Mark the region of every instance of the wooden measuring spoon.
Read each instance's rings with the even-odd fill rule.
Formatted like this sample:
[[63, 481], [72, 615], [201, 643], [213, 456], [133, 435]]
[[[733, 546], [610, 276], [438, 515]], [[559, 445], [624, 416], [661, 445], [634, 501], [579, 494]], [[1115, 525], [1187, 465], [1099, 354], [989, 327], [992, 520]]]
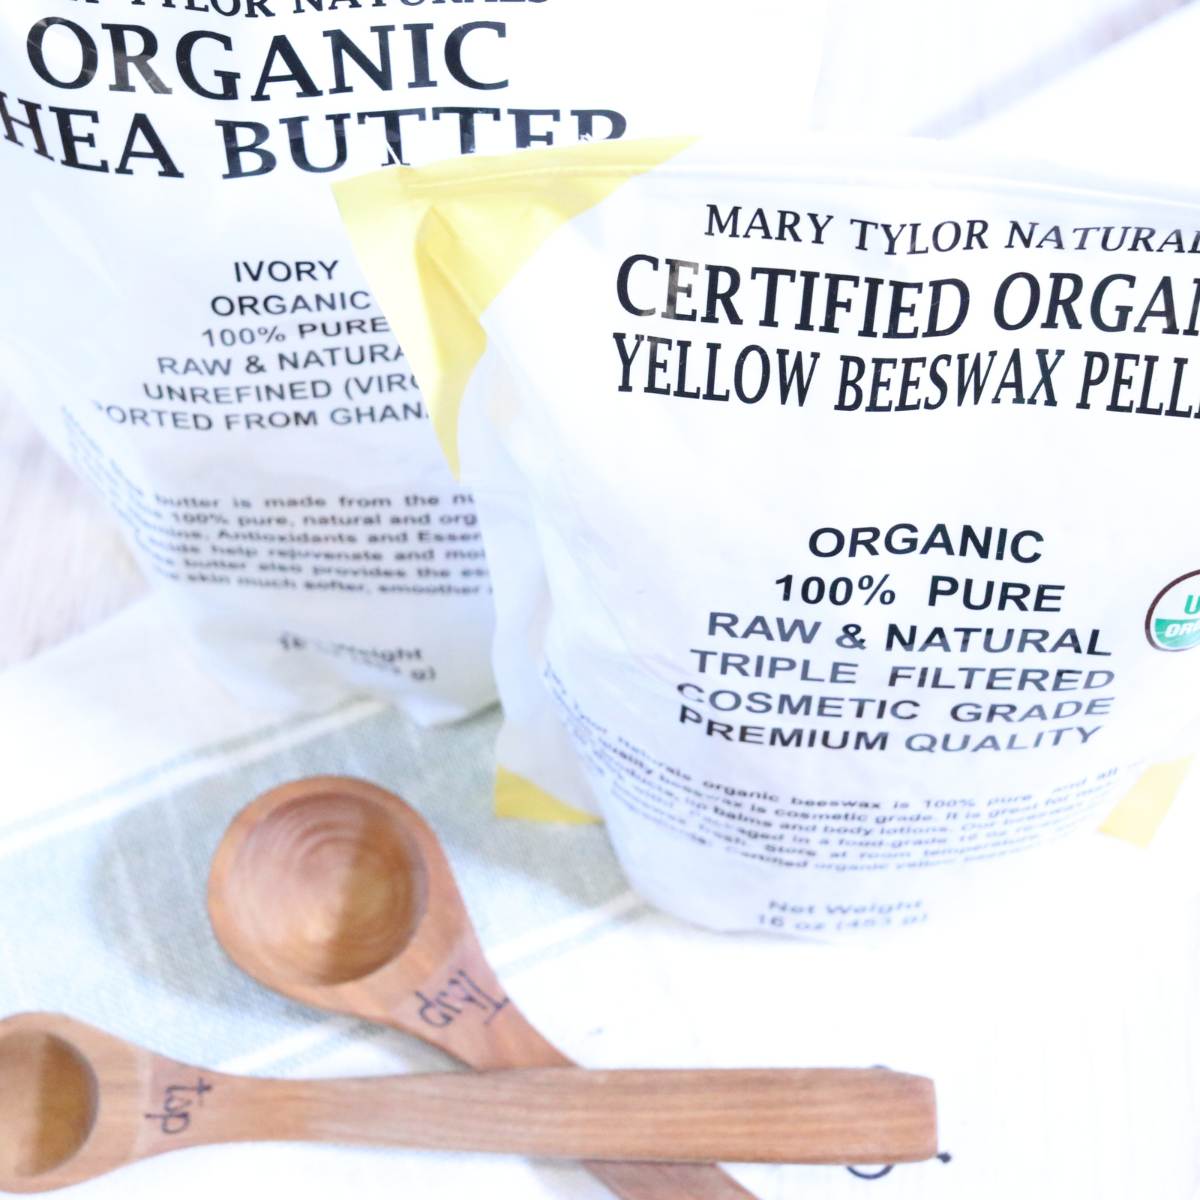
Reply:
[[[264, 985], [302, 1002], [404, 1030], [478, 1069], [572, 1065], [518, 1012], [486, 962], [437, 837], [421, 817], [395, 794], [360, 780], [318, 776], [284, 785], [259, 796], [234, 819], [215, 854], [209, 881], [209, 911], [216, 936], [234, 962]], [[754, 1200], [751, 1194], [712, 1164], [669, 1166], [637, 1162], [586, 1162], [587, 1169], [623, 1200]], [[858, 1162], [917, 1161], [937, 1153], [932, 1085], [922, 1080], [922, 1088], [867, 1131]]]
[[[746, 1161], [823, 1161], [826, 1153], [854, 1162], [864, 1150], [914, 1155], [926, 1149], [927, 1130], [921, 1119], [933, 1103], [929, 1081], [882, 1070], [602, 1071], [562, 1068], [321, 1080], [239, 1078], [173, 1061], [57, 1013], [28, 1013], [0, 1022], [0, 1189], [36, 1193], [81, 1182], [142, 1158], [192, 1146], [245, 1141], [318, 1141], [546, 1156], [693, 1160], [717, 1156]], [[898, 1110], [911, 1114], [903, 1131], [892, 1118]]]

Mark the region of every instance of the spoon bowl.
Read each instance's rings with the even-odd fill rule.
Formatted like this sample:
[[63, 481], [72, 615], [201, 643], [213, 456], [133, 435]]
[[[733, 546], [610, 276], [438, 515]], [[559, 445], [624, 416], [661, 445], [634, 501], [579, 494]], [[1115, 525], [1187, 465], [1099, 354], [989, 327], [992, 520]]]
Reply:
[[0, 1190], [23, 1193], [48, 1190], [92, 1178], [128, 1161], [139, 1136], [138, 1122], [120, 1099], [144, 1090], [149, 1057], [137, 1048], [81, 1022], [55, 1013], [24, 1013], [0, 1021]]
[[32, 1179], [60, 1166], [80, 1151], [95, 1125], [98, 1111], [98, 1082], [89, 1060], [71, 1041], [46, 1029], [14, 1027], [0, 1037], [0, 1133], [0, 1180]]
[[239, 895], [238, 922], [242, 932], [277, 975], [311, 986], [345, 984], [374, 973], [405, 950], [424, 912], [428, 896], [424, 858], [405, 825], [395, 819], [395, 811], [366, 794], [339, 792], [304, 794], [271, 806], [246, 830], [235, 855], [229, 859], [226, 887]]
[[424, 820], [394, 794], [359, 779], [316, 777], [280, 786], [258, 797], [233, 820], [214, 855], [207, 900], [214, 933], [233, 961], [255, 979], [295, 1000], [408, 1031], [477, 1068], [568, 1065], [568, 1061], [528, 1024], [507, 997], [483, 956], [439, 841]]

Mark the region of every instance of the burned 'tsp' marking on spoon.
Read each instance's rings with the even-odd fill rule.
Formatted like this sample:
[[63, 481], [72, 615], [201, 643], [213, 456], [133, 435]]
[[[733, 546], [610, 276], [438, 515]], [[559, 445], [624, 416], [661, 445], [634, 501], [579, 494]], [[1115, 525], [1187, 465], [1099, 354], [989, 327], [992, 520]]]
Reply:
[[446, 1028], [463, 1014], [484, 1013], [483, 1024], [487, 1025], [512, 1002], [507, 996], [494, 997], [475, 981], [466, 970], [460, 968], [450, 976], [445, 986], [431, 996], [424, 991], [418, 990], [413, 994], [420, 1003], [418, 1015], [423, 1022], [434, 1028]]
[[190, 1127], [193, 1107], [204, 1107], [204, 1096], [214, 1091], [214, 1086], [199, 1075], [194, 1085], [168, 1085], [164, 1090], [161, 1112], [144, 1113], [145, 1120], [156, 1122], [164, 1134], [170, 1136], [181, 1134]]

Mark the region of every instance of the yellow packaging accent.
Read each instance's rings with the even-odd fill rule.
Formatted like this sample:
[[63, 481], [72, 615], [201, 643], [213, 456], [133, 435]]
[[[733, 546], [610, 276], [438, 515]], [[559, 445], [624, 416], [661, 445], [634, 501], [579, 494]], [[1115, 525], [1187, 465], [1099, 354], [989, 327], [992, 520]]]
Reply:
[[1149, 845], [1174, 801], [1192, 762], [1190, 757], [1169, 763], [1159, 764], [1145, 771], [1133, 788], [1118, 802], [1101, 827], [1101, 831], [1143, 848]]
[[[523, 152], [491, 157], [468, 156], [424, 168], [395, 167], [335, 184], [333, 190], [357, 255], [382, 310], [388, 314], [430, 410], [432, 423], [453, 473], [459, 475], [457, 443], [458, 412], [467, 383], [487, 344], [479, 317], [524, 264], [558, 228], [599, 203], [629, 180], [672, 158], [693, 142], [691, 138], [602, 142], [556, 148], [533, 155], [531, 166]], [[480, 193], [488, 196], [486, 205], [476, 203]]]
[[497, 768], [494, 792], [494, 810], [497, 816], [575, 824], [593, 824], [599, 822], [599, 817], [563, 803], [522, 776], [503, 768]]

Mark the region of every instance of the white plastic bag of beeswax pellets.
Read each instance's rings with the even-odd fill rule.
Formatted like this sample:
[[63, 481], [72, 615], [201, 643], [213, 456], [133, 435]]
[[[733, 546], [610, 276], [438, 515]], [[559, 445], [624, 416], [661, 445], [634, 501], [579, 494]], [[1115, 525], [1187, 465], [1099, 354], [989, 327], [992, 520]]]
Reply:
[[[449, 476], [432, 435], [415, 373], [355, 264], [327, 185], [338, 175], [468, 153], [742, 123], [785, 106], [805, 120], [820, 41], [808, 35], [824, 4], [777, 5], [761, 0], [739, 6], [739, 30], [772, 29], [751, 55], [727, 56], [728, 14], [676, 0], [453, 2], [429, 0], [8, 0], [0, 14], [0, 121], [6, 285], [0, 292], [0, 381], [31, 408], [41, 427], [111, 505], [149, 577], [170, 594], [212, 664], [244, 692], [267, 702], [327, 703], [346, 685], [393, 696], [422, 722], [455, 718], [495, 698], [487, 657], [493, 617], [487, 568], [471, 496]], [[690, 67], [661, 87], [664, 46]]]
[[499, 605], [494, 661], [508, 721], [499, 745], [501, 807], [549, 810], [560, 804], [600, 811], [634, 886], [663, 908], [709, 926], [829, 937], [916, 927], [963, 906], [1030, 851], [1099, 827], [1144, 843], [1168, 809], [1200, 703], [1200, 542], [1190, 516], [1200, 447], [1200, 283], [1194, 278], [1200, 231], [1196, 202], [1075, 178], [1046, 182], [1046, 169], [978, 161], [933, 144], [805, 145], [791, 155], [675, 140], [578, 147], [368, 176], [337, 187], [359, 256], [386, 310], [405, 332], [451, 464], [477, 497]]

